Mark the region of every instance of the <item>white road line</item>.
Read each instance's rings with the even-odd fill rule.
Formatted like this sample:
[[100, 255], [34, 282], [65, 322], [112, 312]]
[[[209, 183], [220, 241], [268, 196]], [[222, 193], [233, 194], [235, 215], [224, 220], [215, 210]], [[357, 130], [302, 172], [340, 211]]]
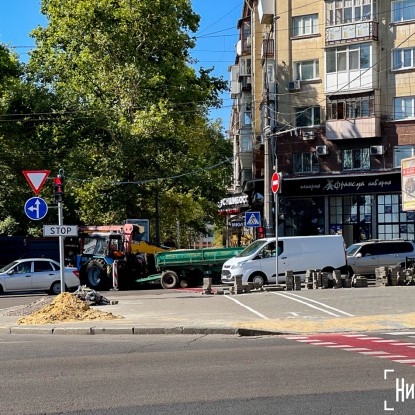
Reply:
[[365, 348], [357, 348], [351, 347], [353, 348], [346, 348], [342, 350], [349, 351], [367, 351], [371, 349]]
[[299, 302], [306, 305], [310, 307], [318, 310], [333, 316], [336, 317], [340, 317], [340, 315], [332, 313], [332, 312], [325, 310], [319, 307], [317, 307], [304, 301], [294, 298], [290, 295], [286, 295], [278, 292], [271, 292], [272, 294], [279, 295], [285, 298], [295, 301]]
[[396, 358], [405, 358], [408, 356], [400, 355], [387, 355], [383, 356], [383, 355], [381, 356], [376, 356], [379, 358], [389, 358], [387, 359]]
[[323, 346], [329, 345], [333, 345], [337, 343], [331, 342], [321, 342], [319, 343], [315, 343], [318, 345], [325, 345]]
[[302, 339], [298, 340], [298, 342], [310, 343], [314, 343], [319, 342], [322, 340], [308, 339], [300, 340]]
[[352, 347], [352, 346], [340, 344], [336, 344], [338, 345], [328, 346], [326, 347], [333, 348], [347, 348]]
[[401, 363], [415, 363], [415, 359], [407, 359], [403, 360], [393, 360], [394, 362]]
[[380, 351], [371, 351], [367, 352], [359, 352], [360, 354], [367, 355], [385, 355], [389, 354], [388, 352]]
[[239, 301], [228, 295], [227, 295], [223, 297], [233, 301], [242, 307], [246, 309], [255, 314], [263, 319], [267, 320], [270, 319], [266, 316], [250, 307], [243, 304]]
[[414, 343], [394, 343], [391, 345], [400, 346], [408, 346], [410, 345], [415, 346]]
[[384, 339], [382, 340], [373, 340], [374, 343], [394, 343], [398, 341], [396, 340], [390, 340]]
[[394, 336], [403, 335], [415, 335], [415, 332], [413, 331], [403, 332], [399, 332], [400, 331], [396, 332], [386, 333], [383, 334], [392, 335], [396, 335]]
[[381, 339], [380, 337], [358, 337], [358, 340], [376, 340]]
[[367, 338], [366, 337], [365, 335], [357, 334], [347, 334], [349, 335], [344, 335], [344, 337], [348, 337], [352, 338], [357, 337], [363, 337]]
[[350, 317], [354, 317], [355, 316], [351, 314], [338, 309], [327, 305], [321, 302], [316, 301], [309, 298], [303, 297], [297, 294], [290, 293], [289, 295], [301, 298], [301, 299], [315, 303], [320, 305], [328, 309], [330, 309]]
[[410, 348], [415, 348], [415, 344], [414, 346], [407, 346]]
[[306, 339], [309, 337], [306, 336], [289, 336], [284, 338], [294, 340]]

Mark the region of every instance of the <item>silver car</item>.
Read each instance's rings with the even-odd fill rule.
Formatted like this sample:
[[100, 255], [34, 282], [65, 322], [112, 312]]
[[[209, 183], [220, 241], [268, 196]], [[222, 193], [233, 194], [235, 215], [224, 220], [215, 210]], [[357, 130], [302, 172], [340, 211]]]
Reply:
[[[23, 291], [46, 291], [51, 294], [57, 295], [61, 293], [60, 271], [60, 267], [59, 263], [51, 259], [39, 258], [27, 258], [14, 261], [0, 269], [0, 293], [4, 292]], [[64, 273], [65, 289], [76, 289], [80, 284], [78, 269], [71, 267], [65, 267]]]
[[346, 251], [347, 257], [347, 261], [350, 272], [360, 275], [375, 275], [375, 269], [379, 267], [384, 267], [396, 265], [404, 265], [408, 257], [409, 258], [414, 259], [415, 255], [415, 246], [414, 242], [401, 240], [373, 240], [354, 244], [348, 247]]

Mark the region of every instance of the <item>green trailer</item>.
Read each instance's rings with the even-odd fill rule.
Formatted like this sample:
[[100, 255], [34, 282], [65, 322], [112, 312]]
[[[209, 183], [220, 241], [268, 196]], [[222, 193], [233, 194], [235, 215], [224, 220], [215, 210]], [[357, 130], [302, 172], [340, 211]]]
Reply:
[[[163, 288], [167, 289], [174, 288], [178, 286], [183, 287], [202, 285], [203, 277], [212, 277], [213, 283], [220, 283], [220, 278], [222, 266], [227, 260], [235, 256], [245, 248], [241, 247], [235, 247], [233, 248], [215, 248], [175, 250], [164, 252], [159, 252], [155, 254], [155, 266], [160, 274], [151, 277], [153, 280], [160, 277], [160, 282]], [[138, 279], [137, 282], [142, 282]]]

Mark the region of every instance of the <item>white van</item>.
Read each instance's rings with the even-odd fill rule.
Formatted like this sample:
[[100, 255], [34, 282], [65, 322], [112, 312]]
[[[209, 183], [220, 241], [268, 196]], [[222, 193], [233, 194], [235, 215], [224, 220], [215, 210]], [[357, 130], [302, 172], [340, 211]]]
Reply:
[[[306, 271], [319, 269], [325, 272], [331, 272], [336, 269], [341, 269], [345, 274], [347, 267], [345, 245], [342, 235], [324, 235], [320, 236], [306, 236], [284, 237], [278, 238], [278, 283], [285, 283], [285, 272], [292, 270], [294, 275], [300, 275], [304, 283]], [[276, 271], [275, 244], [276, 237], [256, 240], [236, 256], [226, 261], [222, 268], [221, 281], [225, 284], [234, 284], [235, 276], [242, 276], [242, 283], [253, 282], [260, 286], [270, 283], [276, 283], [275, 275]]]

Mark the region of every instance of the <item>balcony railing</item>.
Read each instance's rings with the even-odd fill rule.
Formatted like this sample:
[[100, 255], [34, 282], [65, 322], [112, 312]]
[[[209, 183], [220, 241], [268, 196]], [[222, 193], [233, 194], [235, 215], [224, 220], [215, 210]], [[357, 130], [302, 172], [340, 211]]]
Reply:
[[367, 40], [378, 40], [378, 22], [374, 21], [361, 21], [363, 22], [350, 23], [336, 26], [326, 27], [325, 31], [326, 41], [326, 45], [330, 45], [340, 43], [356, 41]]

